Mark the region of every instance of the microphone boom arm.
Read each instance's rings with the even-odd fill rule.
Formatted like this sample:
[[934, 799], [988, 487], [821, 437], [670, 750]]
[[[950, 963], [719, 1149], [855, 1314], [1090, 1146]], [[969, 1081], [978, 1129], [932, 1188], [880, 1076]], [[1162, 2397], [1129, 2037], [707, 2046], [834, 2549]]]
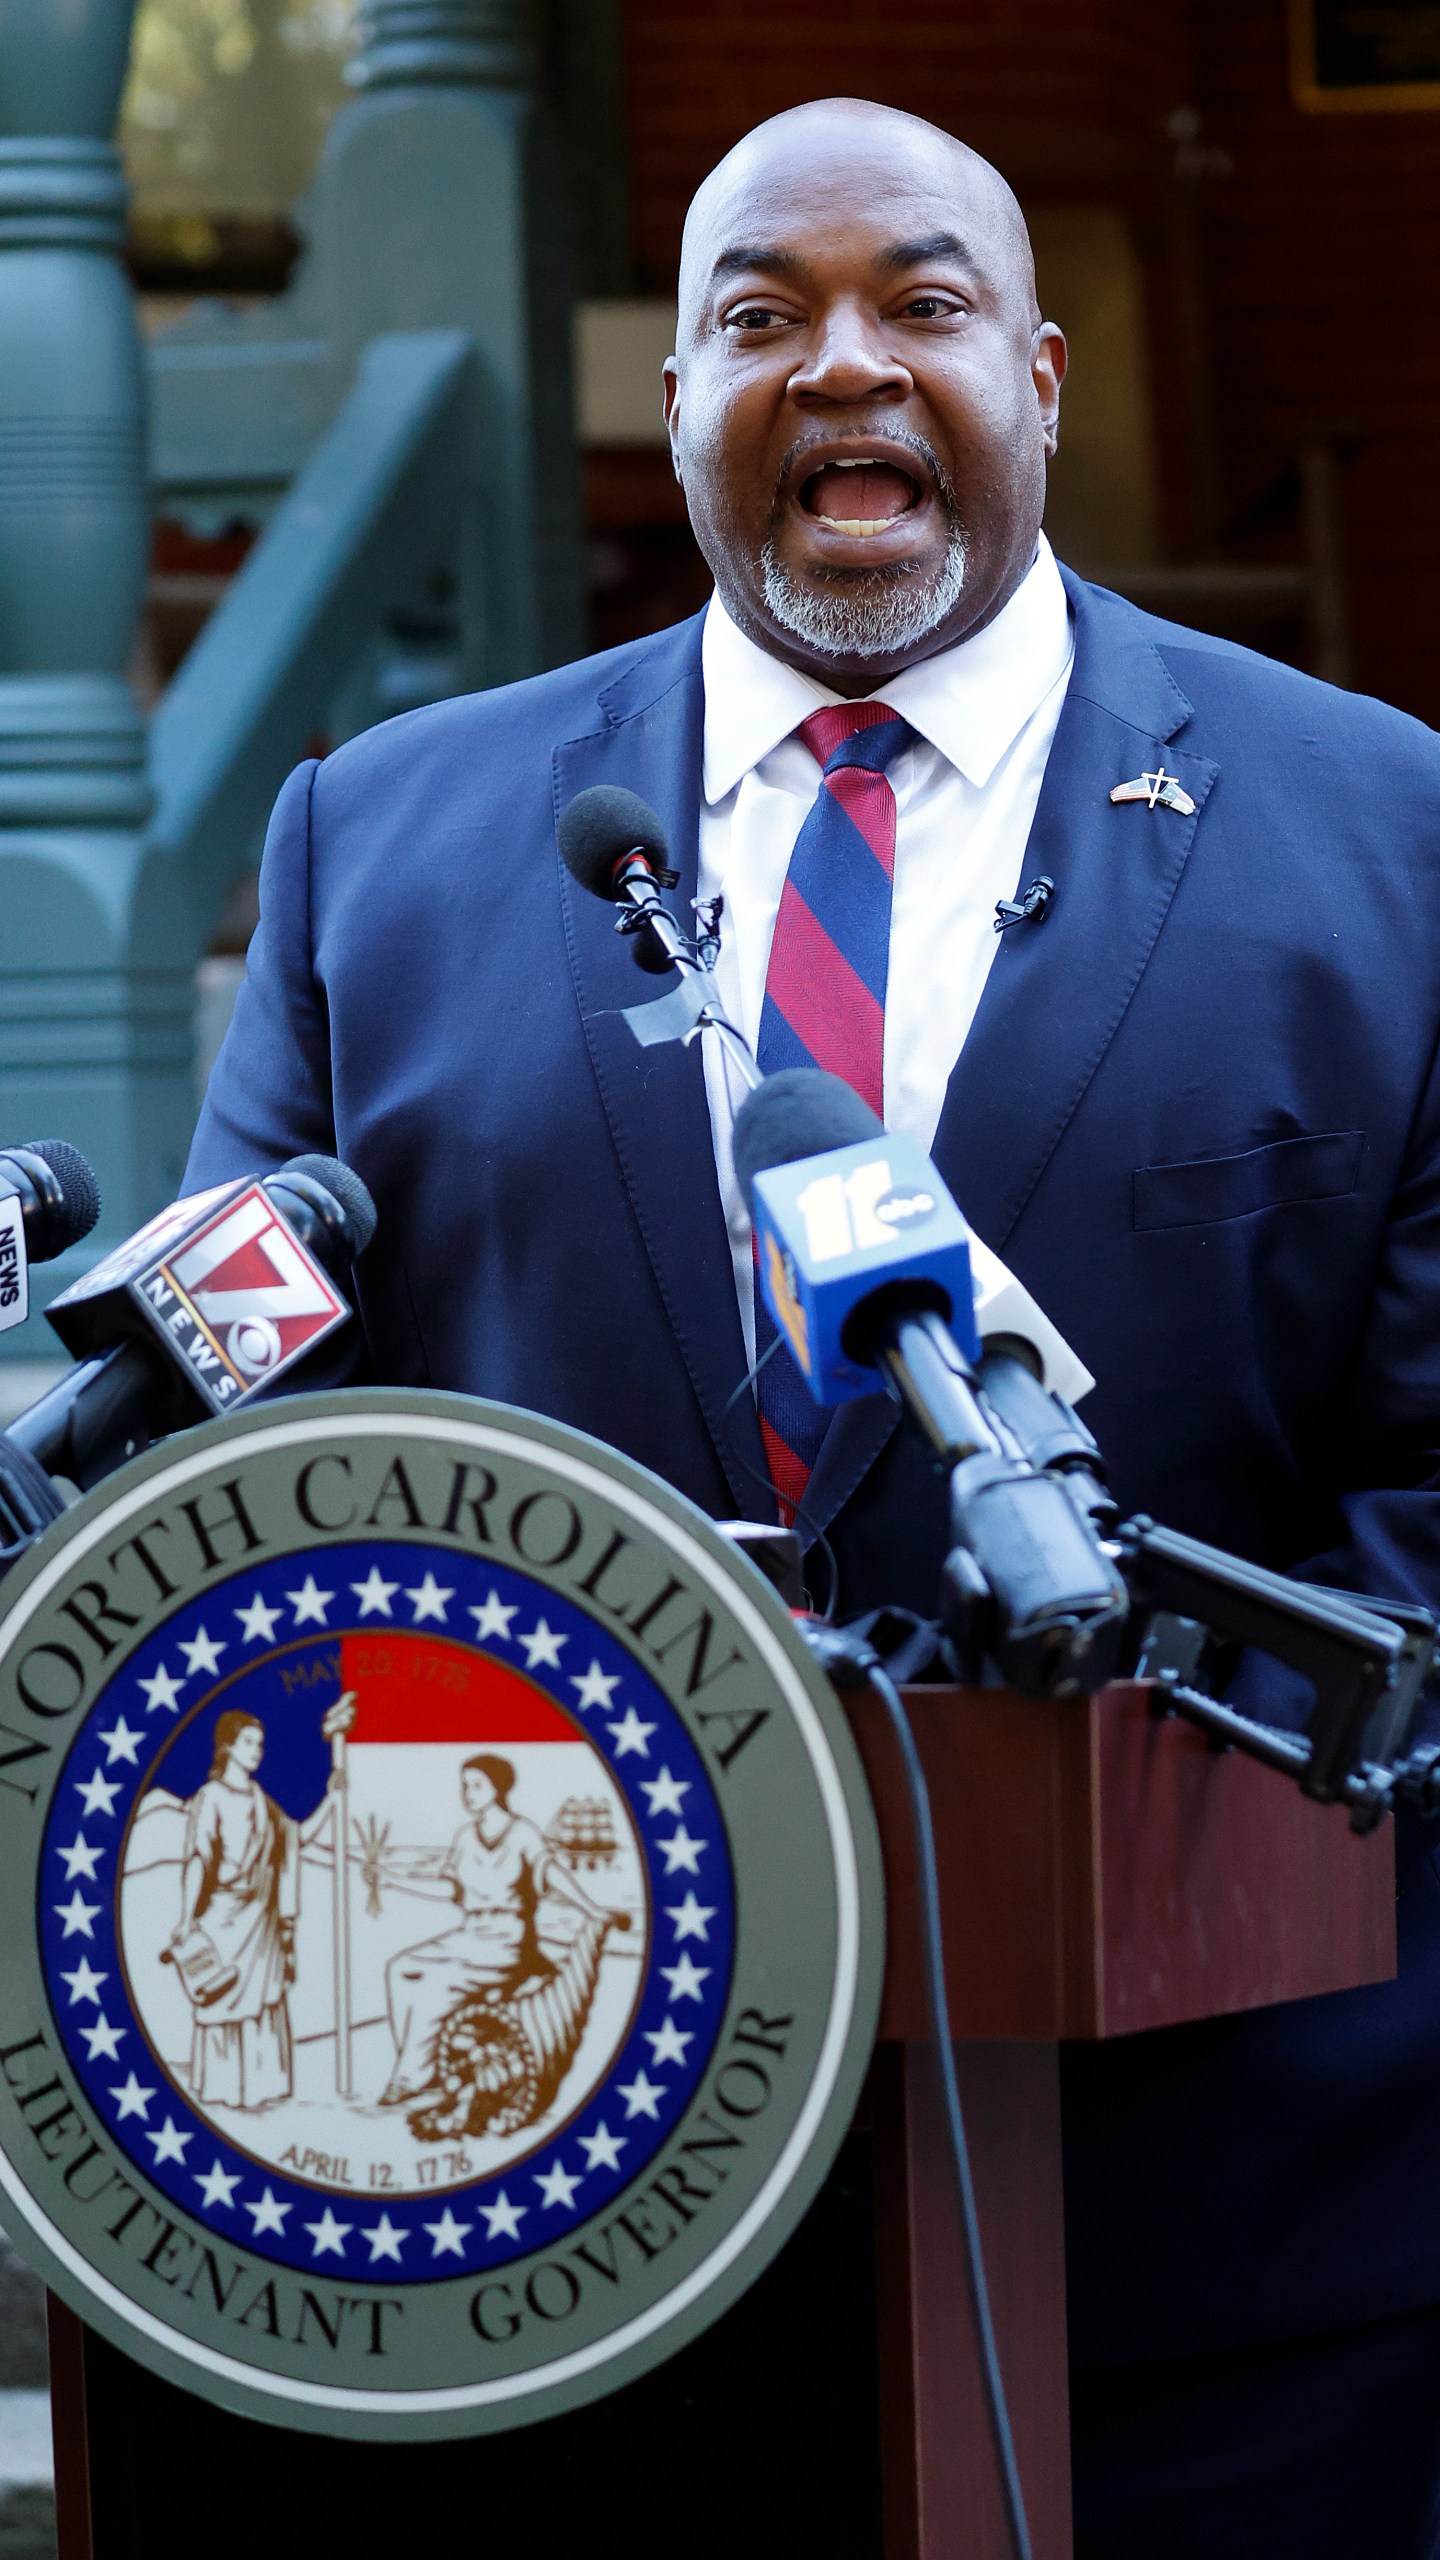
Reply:
[[[1118, 1674], [1154, 1681], [1157, 1713], [1175, 1712], [1208, 1732], [1218, 1747], [1238, 1748], [1290, 1777], [1315, 1801], [1347, 1805], [1355, 1829], [1368, 1830], [1401, 1801], [1440, 1810], [1440, 1747], [1405, 1751], [1424, 1684], [1440, 1664], [1436, 1620], [1428, 1610], [1299, 1582], [1137, 1516], [1106, 1537], [1116, 1518], [1095, 1441], [1067, 1404], [1043, 1388], [1025, 1363], [998, 1346], [973, 1370], [937, 1313], [903, 1313], [882, 1286], [850, 1318], [863, 1334], [856, 1352], [871, 1360], [950, 1480], [952, 1546], [941, 1575], [940, 1612], [962, 1679], [996, 1674], [1027, 1694], [1056, 1696], [1094, 1690]], [[1314, 1696], [1303, 1731], [1276, 1730], [1195, 1684], [1201, 1656], [1216, 1647], [1262, 1651], [1309, 1682]]]

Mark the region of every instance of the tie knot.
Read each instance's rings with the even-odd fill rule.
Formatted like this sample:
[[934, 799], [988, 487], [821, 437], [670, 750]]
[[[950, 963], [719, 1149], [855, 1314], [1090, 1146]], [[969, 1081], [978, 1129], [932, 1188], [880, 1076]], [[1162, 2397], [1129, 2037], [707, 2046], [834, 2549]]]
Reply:
[[825, 706], [808, 716], [800, 725], [801, 736], [825, 772], [856, 766], [881, 773], [914, 735], [906, 721], [882, 702]]

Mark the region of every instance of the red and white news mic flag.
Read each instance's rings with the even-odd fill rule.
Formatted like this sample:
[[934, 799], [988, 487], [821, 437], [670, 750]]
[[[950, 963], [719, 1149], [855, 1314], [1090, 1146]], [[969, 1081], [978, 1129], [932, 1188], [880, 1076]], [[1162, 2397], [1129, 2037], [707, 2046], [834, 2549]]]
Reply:
[[223, 1185], [166, 1209], [51, 1304], [50, 1319], [70, 1350], [83, 1357], [99, 1346], [95, 1322], [103, 1304], [110, 1320], [105, 1343], [113, 1342], [117, 1296], [127, 1301], [161, 1337], [213, 1413], [232, 1411], [259, 1388], [268, 1385], [348, 1318], [349, 1307], [258, 1182]]

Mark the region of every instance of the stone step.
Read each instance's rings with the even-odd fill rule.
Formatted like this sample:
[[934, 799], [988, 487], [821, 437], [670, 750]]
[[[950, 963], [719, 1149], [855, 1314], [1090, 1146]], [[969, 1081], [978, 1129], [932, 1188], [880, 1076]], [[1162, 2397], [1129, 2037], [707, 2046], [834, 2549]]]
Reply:
[[0, 2389], [0, 2488], [53, 2487], [53, 2452], [48, 2391], [38, 2389]]
[[27, 2392], [43, 2390], [47, 2380], [47, 2360], [44, 2291], [40, 2280], [26, 2265], [0, 2230], [0, 2390]]
[[38, 2485], [0, 2492], [0, 2560], [57, 2560], [57, 2546], [54, 2493], [51, 2487]]
[[53, 2459], [48, 2395], [44, 2288], [0, 2230], [0, 2560], [56, 2560]]
[[56, 2546], [53, 2460], [48, 2393], [42, 2389], [0, 2389], [0, 2560], [55, 2560]]

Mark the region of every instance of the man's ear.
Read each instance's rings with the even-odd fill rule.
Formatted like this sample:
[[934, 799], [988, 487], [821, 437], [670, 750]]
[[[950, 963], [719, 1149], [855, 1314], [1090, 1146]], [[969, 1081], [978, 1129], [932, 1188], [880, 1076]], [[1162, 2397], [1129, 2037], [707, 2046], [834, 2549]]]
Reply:
[[663, 414], [669, 438], [675, 477], [683, 485], [678, 446], [680, 410], [680, 387], [677, 358], [673, 354], [665, 359], [662, 369]]
[[1053, 456], [1058, 448], [1061, 386], [1068, 366], [1068, 348], [1063, 334], [1055, 324], [1042, 321], [1032, 336], [1031, 371], [1039, 405], [1047, 458]]

